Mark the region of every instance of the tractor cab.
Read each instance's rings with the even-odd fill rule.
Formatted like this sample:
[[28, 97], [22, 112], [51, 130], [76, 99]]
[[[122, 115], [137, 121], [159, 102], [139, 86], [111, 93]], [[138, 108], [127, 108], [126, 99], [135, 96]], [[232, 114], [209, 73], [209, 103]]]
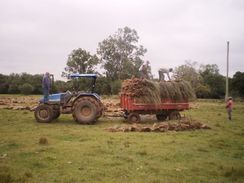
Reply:
[[[68, 91], [60, 93], [52, 94], [50, 94], [48, 99], [48, 103], [55, 104], [55, 103], [57, 104], [61, 103], [63, 104], [68, 102], [71, 97], [77, 95], [82, 94], [84, 95], [85, 93], [89, 94], [93, 93], [94, 95], [95, 96], [99, 98], [99, 95], [95, 94], [97, 93], [94, 93], [97, 76], [96, 74], [71, 74], [67, 76], [71, 83], [73, 81], [72, 86], [73, 84], [72, 92], [68, 90]], [[86, 82], [83, 86], [87, 86], [82, 90], [87, 90], [85, 91], [81, 91], [81, 86], [80, 86], [82, 81], [80, 81], [78, 80], [82, 78], [84, 78], [83, 83]], [[54, 84], [54, 76], [52, 75], [50, 75], [52, 83], [52, 87]], [[42, 97], [39, 101], [40, 103], [44, 103], [44, 97]], [[89, 79], [90, 81], [86, 80]]]

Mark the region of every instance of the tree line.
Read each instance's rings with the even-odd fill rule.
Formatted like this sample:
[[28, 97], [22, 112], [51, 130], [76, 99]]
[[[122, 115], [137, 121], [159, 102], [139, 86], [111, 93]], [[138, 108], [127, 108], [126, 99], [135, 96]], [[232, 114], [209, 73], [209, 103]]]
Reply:
[[[146, 68], [149, 79], [154, 79], [151, 70], [150, 61], [146, 61], [143, 57], [148, 50], [139, 44], [139, 37], [136, 30], [126, 27], [119, 29], [113, 34], [99, 43], [97, 50], [97, 54], [92, 54], [84, 49], [80, 48], [74, 49], [68, 56], [67, 63], [62, 74], [63, 77], [67, 77], [70, 73], [95, 73], [99, 75], [96, 85], [96, 92], [105, 95], [117, 94], [119, 93], [122, 81], [134, 77], [140, 77], [141, 73], [140, 69], [143, 64]], [[225, 77], [219, 73], [218, 65], [214, 64], [200, 65], [196, 62], [188, 60], [184, 64], [174, 68], [174, 75], [175, 79], [183, 79], [189, 81], [194, 89], [198, 98], [223, 98], [225, 94]], [[39, 74], [32, 75], [27, 73], [15, 74], [14, 73], [9, 75], [0, 74], [0, 93], [5, 94], [16, 94], [20, 93], [25, 94], [42, 94], [42, 86], [41, 84], [43, 75]], [[78, 79], [65, 82], [60, 80], [54, 82], [51, 93], [60, 92], [64, 92], [68, 90], [84, 90], [89, 90], [89, 81], [82, 79]], [[232, 96], [244, 97], [244, 73], [240, 72], [236, 72], [232, 78], [229, 78], [230, 84], [230, 92]], [[97, 69], [102, 68], [103, 70]]]

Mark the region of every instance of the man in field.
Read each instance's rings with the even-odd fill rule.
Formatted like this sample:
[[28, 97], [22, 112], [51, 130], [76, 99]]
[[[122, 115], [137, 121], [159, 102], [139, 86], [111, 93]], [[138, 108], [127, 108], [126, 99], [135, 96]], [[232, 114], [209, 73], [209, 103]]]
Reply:
[[44, 97], [44, 103], [47, 103], [48, 102], [49, 94], [51, 86], [51, 81], [49, 72], [46, 72], [43, 77], [42, 81], [42, 85]]
[[229, 97], [226, 103], [226, 107], [228, 115], [228, 119], [231, 120], [232, 120], [232, 116], [233, 102], [232, 97]]
[[159, 81], [165, 81], [165, 75], [164, 75], [165, 73], [170, 81], [171, 79], [169, 73], [173, 71], [173, 69], [172, 68], [168, 69], [164, 68], [160, 68], [162, 69], [159, 69], [158, 74], [159, 72]]

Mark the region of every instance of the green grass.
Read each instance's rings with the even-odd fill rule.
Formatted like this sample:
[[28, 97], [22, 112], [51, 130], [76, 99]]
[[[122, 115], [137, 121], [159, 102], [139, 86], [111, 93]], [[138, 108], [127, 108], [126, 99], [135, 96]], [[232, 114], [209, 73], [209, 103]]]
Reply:
[[[60, 183], [93, 182], [115, 182], [122, 183], [126, 182], [139, 183], [143, 182], [154, 183], [166, 182], [173, 183], [187, 183], [191, 182], [196, 183], [208, 182], [212, 183], [233, 182], [244, 182], [244, 103], [236, 103], [233, 113], [233, 122], [228, 122], [224, 104], [220, 101], [211, 102], [203, 101], [194, 103], [198, 108], [184, 112], [185, 115], [209, 125], [212, 129], [210, 130], [158, 133], [142, 133], [138, 132], [124, 133], [123, 132], [113, 133], [105, 131], [104, 128], [123, 123], [123, 119], [109, 119], [103, 118], [95, 125], [79, 125], [75, 123], [70, 115], [63, 115], [57, 120], [50, 124], [41, 124], [35, 122], [32, 112], [7, 110], [0, 110], [0, 183], [5, 182], [29, 182], [33, 183], [54, 182]], [[39, 138], [46, 138], [49, 143], [45, 145], [39, 144]], [[155, 121], [149, 120], [148, 123], [154, 123]]]

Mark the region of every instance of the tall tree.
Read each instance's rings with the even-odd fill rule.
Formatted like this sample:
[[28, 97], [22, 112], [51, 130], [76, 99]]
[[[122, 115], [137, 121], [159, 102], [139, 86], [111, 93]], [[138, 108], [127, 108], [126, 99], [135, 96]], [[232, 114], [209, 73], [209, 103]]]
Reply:
[[111, 79], [112, 81], [120, 79], [125, 79], [129, 78], [133, 76], [139, 76], [139, 69], [143, 63], [143, 59], [142, 58], [147, 51], [142, 45], [138, 45], [139, 37], [136, 30], [132, 29], [128, 27], [124, 27], [119, 29], [114, 35], [110, 35], [108, 38], [99, 43], [99, 46], [97, 52], [100, 56], [102, 62], [102, 66], [104, 67], [107, 77]]
[[80, 48], [73, 50], [69, 56], [68, 55], [67, 65], [64, 70], [65, 70], [62, 74], [63, 77], [65, 77], [69, 74], [74, 73], [94, 73], [95, 71], [95, 67], [99, 62], [99, 60], [97, 56], [96, 55], [92, 55], [88, 52], [87, 51]]

